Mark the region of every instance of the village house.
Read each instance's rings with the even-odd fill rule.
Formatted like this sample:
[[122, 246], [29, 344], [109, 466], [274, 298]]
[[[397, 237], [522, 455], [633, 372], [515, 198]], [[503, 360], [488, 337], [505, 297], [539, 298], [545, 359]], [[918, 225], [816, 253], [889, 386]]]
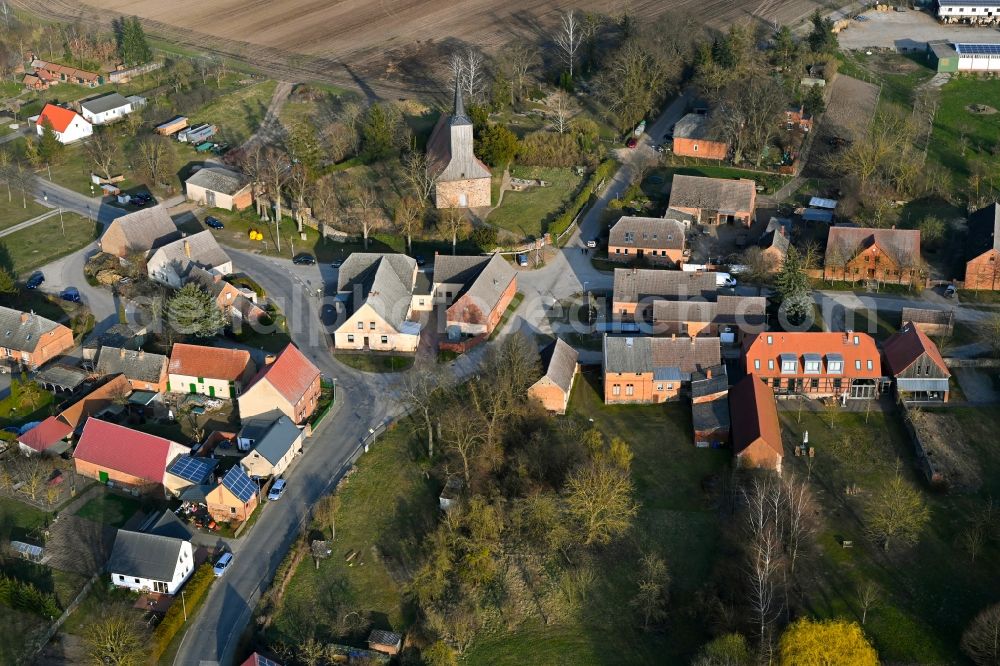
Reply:
[[954, 330], [955, 316], [954, 310], [942, 310], [907, 307], [902, 307], [901, 322], [910, 322], [928, 336], [943, 337], [952, 335]]
[[771, 217], [758, 243], [762, 258], [771, 273], [777, 273], [783, 265], [789, 248], [792, 225], [792, 220], [783, 218], [777, 218]]
[[141, 349], [137, 351], [106, 346], [101, 346], [95, 367], [95, 372], [100, 376], [123, 374], [133, 390], [151, 391], [158, 393], [166, 392], [167, 388], [168, 369], [168, 357], [160, 354], [148, 353]]
[[608, 244], [608, 259], [617, 262], [630, 262], [637, 259], [642, 259], [650, 263], [679, 269], [684, 262], [686, 253], [684, 227], [680, 222], [670, 219], [624, 216], [610, 229]]
[[949, 402], [949, 382], [951, 374], [938, 348], [921, 329], [911, 322], [906, 322], [900, 330], [885, 341], [883, 351], [887, 373], [894, 378], [897, 395], [904, 401], [935, 402]]
[[12, 368], [22, 367], [33, 370], [73, 348], [75, 343], [71, 329], [63, 325], [30, 312], [24, 312], [10, 308], [0, 306], [0, 363], [5, 363]]
[[151, 493], [165, 490], [164, 481], [167, 467], [177, 456], [188, 455], [190, 448], [166, 439], [91, 417], [87, 419], [73, 455], [77, 474], [96, 480], [103, 484], [123, 489], [130, 492]]
[[434, 199], [436, 208], [466, 208], [487, 207], [491, 205], [491, 191], [492, 175], [490, 169], [474, 155], [473, 123], [466, 114], [459, 81], [455, 81], [454, 112], [451, 116], [442, 113], [428, 140], [427, 149], [428, 172], [435, 180]]
[[612, 301], [612, 312], [615, 319], [638, 322], [652, 320], [654, 302], [660, 300], [684, 300], [691, 299], [714, 300], [718, 289], [716, 272], [693, 272], [628, 268], [615, 268], [614, 273]]
[[516, 270], [500, 254], [494, 254], [489, 256], [468, 256], [436, 255], [435, 260], [433, 282], [434, 302], [446, 305], [445, 324], [447, 329], [456, 330], [467, 336], [490, 335], [497, 325], [516, 294], [517, 289]]
[[171, 511], [165, 511], [159, 521], [146, 531], [118, 530], [107, 568], [114, 586], [137, 592], [149, 592], [174, 595], [194, 571], [195, 565], [190, 533]]
[[236, 399], [255, 373], [255, 367], [248, 352], [244, 350], [176, 343], [172, 348], [168, 368], [168, 380], [167, 391], [175, 393], [199, 394], [225, 399]]
[[743, 353], [745, 371], [758, 376], [779, 395], [802, 395], [813, 398], [829, 396], [852, 399], [870, 399], [878, 396], [883, 382], [880, 355], [872, 337], [864, 333], [849, 332], [769, 332], [757, 334], [745, 340]]
[[[333, 333], [333, 346], [339, 350], [416, 352], [420, 337], [420, 323], [410, 320], [418, 271], [415, 259], [401, 254], [352, 253], [338, 271], [338, 300], [343, 303], [348, 314], [345, 320]], [[429, 293], [424, 300], [431, 301]]]
[[734, 453], [738, 466], [745, 468], [761, 468], [773, 470], [780, 474], [784, 452], [781, 436], [780, 424], [774, 395], [770, 387], [754, 374], [749, 374], [730, 389], [729, 398], [731, 417], [731, 436]]
[[185, 283], [192, 282], [197, 283], [211, 295], [229, 323], [234, 333], [240, 333], [244, 324], [250, 325], [264, 315], [265, 311], [257, 302], [257, 295], [253, 290], [246, 287], [239, 287], [223, 279], [223, 275], [211, 272], [197, 265], [193, 265], [189, 268]]
[[708, 225], [729, 224], [739, 224], [748, 228], [753, 224], [756, 199], [756, 182], [748, 179], [727, 179], [675, 174], [672, 180], [669, 202], [669, 207], [693, 215], [699, 223]]
[[728, 399], [728, 377], [725, 364], [692, 372], [691, 386], [692, 420], [695, 446], [699, 448], [718, 447], [728, 444], [730, 437], [730, 411]]
[[105, 80], [99, 73], [91, 72], [73, 67], [37, 59], [33, 59], [31, 65], [36, 75], [52, 83], [66, 82], [90, 88], [94, 88], [104, 84]]
[[49, 86], [49, 81], [35, 74], [25, 74], [22, 79], [22, 83], [28, 90], [37, 91], [46, 90]]
[[191, 455], [178, 456], [168, 467], [164, 479], [164, 485], [168, 493], [179, 498], [187, 488], [203, 486], [210, 483], [220, 459], [207, 457], [198, 457]]
[[688, 113], [675, 123], [673, 132], [672, 151], [675, 155], [705, 159], [724, 160], [728, 157], [730, 149], [729, 144], [718, 136], [718, 132], [713, 129], [711, 118], [708, 114]]
[[766, 330], [766, 316], [767, 298], [761, 297], [719, 295], [714, 302], [706, 301], [685, 301], [653, 300], [653, 321], [655, 333], [691, 337], [701, 336], [720, 337], [723, 344], [741, 343], [745, 335]]
[[84, 119], [94, 125], [101, 125], [113, 122], [121, 119], [134, 111], [132, 102], [116, 92], [94, 98], [80, 103], [80, 112]]
[[823, 277], [827, 280], [841, 280], [845, 281], [872, 280], [884, 283], [903, 284], [913, 284], [919, 281], [924, 272], [920, 252], [920, 230], [863, 228], [842, 226], [830, 227], [824, 262]]
[[146, 253], [181, 238], [181, 233], [164, 207], [159, 205], [129, 213], [117, 218], [109, 224], [98, 242], [100, 249], [104, 252], [123, 258], [135, 253]]
[[296, 455], [301, 453], [304, 436], [304, 431], [297, 427], [288, 417], [283, 415], [270, 424], [263, 436], [256, 440], [253, 448], [240, 462], [247, 474], [252, 478], [263, 479], [269, 477], [277, 477], [284, 473]]
[[211, 167], [203, 166], [185, 181], [185, 190], [187, 199], [199, 205], [233, 211], [240, 211], [248, 208], [253, 204], [251, 186], [245, 177], [240, 173], [219, 167]]
[[205, 230], [163, 245], [154, 251], [147, 262], [147, 271], [150, 278], [175, 289], [182, 287], [193, 267], [198, 267], [220, 277], [233, 273], [233, 263], [227, 253], [221, 248], [210, 230]]
[[966, 243], [966, 261], [964, 288], [972, 290], [1000, 290], [1000, 203], [994, 203], [972, 213], [968, 219], [968, 231]]
[[87, 394], [74, 402], [57, 414], [49, 417], [33, 428], [18, 436], [19, 448], [24, 455], [39, 453], [50, 455], [60, 455], [70, 449], [70, 440], [88, 418], [102, 415], [107, 411], [121, 411], [123, 399], [131, 393], [129, 381], [124, 375], [116, 374]]
[[813, 129], [813, 118], [811, 114], [807, 113], [803, 105], [792, 106], [785, 111], [785, 126], [787, 130], [800, 130], [807, 133]]
[[604, 400], [606, 404], [631, 403], [658, 403], [677, 399], [682, 387], [689, 383], [694, 372], [717, 366], [721, 363], [721, 351], [719, 338], [659, 338], [642, 336], [630, 337], [605, 335], [603, 347]]
[[260, 488], [257, 482], [250, 478], [242, 466], [236, 465], [231, 468], [217, 485], [205, 495], [204, 503], [212, 518], [218, 522], [243, 522], [249, 518], [259, 503]]
[[562, 339], [558, 338], [543, 349], [541, 353], [541, 361], [545, 374], [528, 389], [528, 396], [537, 399], [546, 410], [558, 414], [565, 414], [575, 378], [579, 371], [579, 353]]
[[321, 391], [321, 372], [294, 344], [290, 344], [271, 362], [267, 362], [238, 398], [240, 419], [261, 418], [276, 419], [281, 416], [289, 417], [296, 425], [306, 422], [316, 410]]
[[35, 122], [37, 135], [42, 136], [45, 131], [46, 125], [50, 126], [58, 141], [63, 144], [69, 144], [91, 136], [93, 132], [92, 125], [81, 116], [72, 110], [49, 103], [45, 105]]

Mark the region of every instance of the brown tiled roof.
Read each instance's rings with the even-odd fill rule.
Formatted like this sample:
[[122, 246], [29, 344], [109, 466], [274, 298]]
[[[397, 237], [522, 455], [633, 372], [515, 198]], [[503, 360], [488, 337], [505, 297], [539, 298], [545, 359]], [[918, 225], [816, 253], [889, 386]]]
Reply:
[[694, 272], [667, 270], [616, 268], [614, 274], [613, 301], [618, 302], [627, 302], [634, 303], [646, 298], [656, 297], [667, 298], [714, 298], [717, 291], [716, 274], [711, 272]]
[[694, 371], [719, 365], [721, 361], [720, 339], [716, 337], [680, 338], [657, 338], [645, 336], [605, 336], [604, 340], [604, 371], [609, 372], [642, 373], [655, 372], [662, 370], [676, 370], [682, 375], [689, 375]]
[[669, 204], [670, 208], [690, 208], [724, 212], [752, 212], [756, 185], [755, 181], [747, 179], [725, 179], [677, 174], [673, 176]]
[[148, 251], [180, 238], [181, 234], [172, 219], [163, 206], [158, 205], [127, 214], [116, 219], [108, 227], [104, 234], [105, 237], [115, 227], [120, 229], [128, 251]]
[[950, 376], [947, 366], [942, 357], [937, 346], [929, 339], [927, 335], [912, 322], [906, 322], [902, 328], [883, 343], [883, 349], [888, 371], [893, 375], [897, 375], [905, 370], [917, 360], [925, 352], [935, 364], [945, 373]]
[[243, 377], [251, 363], [249, 351], [178, 343], [172, 348], [168, 370], [170, 374], [235, 381]]
[[716, 302], [698, 301], [677, 301], [657, 300], [653, 302], [653, 318], [655, 322], [712, 322], [720, 324], [741, 324], [753, 329], [765, 324], [766, 298], [720, 295]]
[[609, 246], [632, 246], [653, 249], [684, 249], [685, 245], [684, 229], [681, 223], [672, 219], [624, 216], [611, 228], [608, 242]]
[[95, 371], [100, 375], [109, 375], [121, 373], [131, 380], [155, 383], [159, 383], [165, 374], [167, 362], [167, 357], [162, 355], [106, 346], [101, 346]]
[[729, 400], [732, 426], [731, 436], [734, 453], [738, 455], [759, 438], [774, 451], [779, 457], [783, 456], [783, 448], [781, 438], [779, 421], [773, 392], [758, 376], [751, 374], [732, 387], [729, 392]]
[[250, 388], [259, 381], [266, 381], [270, 384], [293, 405], [300, 400], [320, 374], [319, 369], [301, 353], [295, 345], [289, 344], [278, 356], [273, 363], [264, 366], [251, 383]]
[[876, 244], [889, 256], [898, 263], [915, 267], [920, 261], [920, 230], [863, 228], [844, 226], [830, 227], [825, 258], [828, 264], [833, 265], [838, 263], [837, 259], [848, 261], [862, 251]]
[[483, 306], [490, 311], [496, 310], [502, 296], [516, 276], [516, 270], [499, 253], [486, 256], [456, 256], [440, 255], [435, 259], [434, 283], [456, 283], [464, 285], [455, 297], [455, 301], [466, 295], [474, 302]]

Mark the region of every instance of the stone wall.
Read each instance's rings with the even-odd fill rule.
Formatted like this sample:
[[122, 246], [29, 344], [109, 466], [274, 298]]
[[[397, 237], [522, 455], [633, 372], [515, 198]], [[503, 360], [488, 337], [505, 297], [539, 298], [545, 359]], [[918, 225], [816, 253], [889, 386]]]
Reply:
[[[435, 193], [436, 208], [466, 208], [487, 207], [491, 206], [491, 178], [486, 178], [437, 182]], [[465, 194], [465, 205], [462, 204], [462, 194]]]

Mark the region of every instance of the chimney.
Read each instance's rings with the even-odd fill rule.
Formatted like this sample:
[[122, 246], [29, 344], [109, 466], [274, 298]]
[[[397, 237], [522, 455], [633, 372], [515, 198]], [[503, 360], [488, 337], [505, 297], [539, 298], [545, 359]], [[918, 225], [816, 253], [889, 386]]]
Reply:
[[213, 283], [218, 283], [222, 280], [222, 276], [217, 274], [213, 274]]
[[712, 372], [711, 368], [707, 368], [705, 372], [707, 380], [708, 379], [712, 379]]
[[191, 256], [191, 251], [189, 241], [185, 239], [183, 243], [184, 253], [186, 257], [190, 258]]
[[626, 337], [625, 343], [627, 347], [631, 348], [632, 347], [634, 343], [634, 339], [631, 337]]
[[138, 357], [139, 359], [143, 359], [144, 357], [144, 350], [140, 349], [138, 352]]
[[676, 339], [676, 334], [674, 333], [671, 334], [671, 340]]
[[20, 319], [21, 323], [25, 323], [29, 321], [30, 317], [30, 314], [26, 312], [22, 312], [20, 315]]
[[267, 354], [264, 359], [264, 364], [266, 365], [270, 365], [274, 363], [277, 357], [273, 354]]
[[123, 359], [125, 358], [126, 354], [126, 350], [125, 348], [121, 348], [119, 349], [120, 353], [120, 358]]

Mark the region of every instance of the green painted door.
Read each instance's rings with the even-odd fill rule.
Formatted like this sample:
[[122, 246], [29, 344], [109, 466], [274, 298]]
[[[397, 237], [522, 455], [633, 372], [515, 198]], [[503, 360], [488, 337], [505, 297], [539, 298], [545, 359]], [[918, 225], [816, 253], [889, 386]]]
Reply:
[[210, 397], [215, 397], [215, 389], [214, 385], [210, 385], [209, 388], [209, 393]]
[[193, 394], [197, 393], [197, 387], [195, 383], [190, 383], [190, 387], [189, 391], [192, 395]]
[[109, 480], [109, 476], [107, 472], [103, 471], [99, 471], [99, 481], [103, 484], [107, 484]]

